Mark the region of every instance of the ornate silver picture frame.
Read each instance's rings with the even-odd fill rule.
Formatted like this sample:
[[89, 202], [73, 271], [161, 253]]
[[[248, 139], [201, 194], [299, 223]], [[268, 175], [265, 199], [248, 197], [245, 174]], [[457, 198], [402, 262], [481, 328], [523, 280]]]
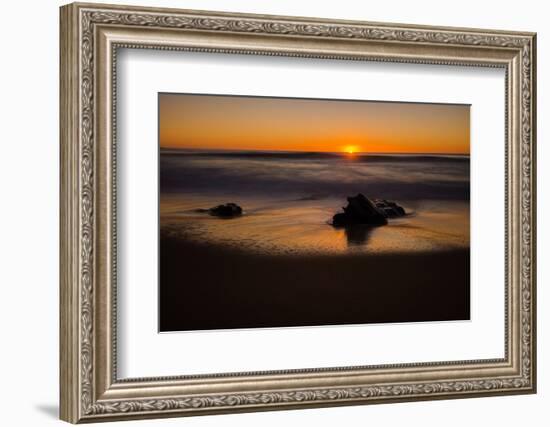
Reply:
[[[536, 35], [532, 33], [344, 21], [76, 3], [61, 7], [60, 120], [61, 151], [60, 322], [60, 418], [72, 423], [284, 409], [532, 393], [536, 392], [536, 260], [535, 107]], [[165, 377], [120, 379], [117, 374], [117, 343], [116, 124], [117, 50], [125, 48], [291, 57], [459, 66], [498, 67], [505, 71], [505, 177], [505, 255], [504, 358], [340, 367]]]

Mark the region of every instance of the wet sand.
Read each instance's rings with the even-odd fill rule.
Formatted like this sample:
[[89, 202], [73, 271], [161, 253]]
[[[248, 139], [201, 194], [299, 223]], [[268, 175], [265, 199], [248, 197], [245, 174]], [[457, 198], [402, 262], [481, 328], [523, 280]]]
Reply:
[[196, 243], [160, 234], [160, 331], [174, 331], [272, 327], [405, 322], [464, 320], [470, 319], [470, 274], [469, 249], [457, 249], [442, 251], [383, 254], [364, 254], [274, 255], [258, 254], [221, 245]]

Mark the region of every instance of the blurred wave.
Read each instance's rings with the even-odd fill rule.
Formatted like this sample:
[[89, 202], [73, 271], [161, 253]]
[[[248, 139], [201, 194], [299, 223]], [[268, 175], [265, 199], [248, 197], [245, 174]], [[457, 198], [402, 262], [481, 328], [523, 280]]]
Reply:
[[369, 197], [412, 201], [419, 200], [445, 200], [470, 201], [470, 165], [469, 156], [437, 155], [355, 154], [351, 155], [340, 153], [213, 151], [161, 150], [160, 157], [160, 193], [196, 192], [225, 195], [255, 195], [276, 194], [305, 199], [331, 197], [343, 197], [353, 193], [362, 192]]

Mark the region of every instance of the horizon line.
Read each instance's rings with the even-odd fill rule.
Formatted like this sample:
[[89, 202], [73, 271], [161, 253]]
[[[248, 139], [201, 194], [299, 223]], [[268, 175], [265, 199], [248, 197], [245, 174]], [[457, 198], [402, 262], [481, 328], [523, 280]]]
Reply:
[[[324, 154], [334, 154], [351, 155], [344, 151], [326, 151], [304, 150], [279, 150], [273, 149], [269, 150], [255, 149], [234, 149], [212, 148], [190, 147], [164, 147], [159, 145], [159, 150], [190, 151], [217, 152], [254, 152], [277, 153], [301, 153]], [[376, 155], [436, 155], [459, 156], [470, 156], [470, 152], [466, 153], [446, 152], [380, 152], [358, 151], [351, 154], [352, 155], [359, 155], [363, 154]]]

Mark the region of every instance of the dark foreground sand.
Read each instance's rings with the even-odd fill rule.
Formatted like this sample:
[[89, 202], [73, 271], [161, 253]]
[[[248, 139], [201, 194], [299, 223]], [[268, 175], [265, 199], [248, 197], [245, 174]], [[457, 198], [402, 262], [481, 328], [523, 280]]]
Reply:
[[160, 331], [172, 331], [270, 327], [453, 320], [465, 320], [470, 318], [470, 283], [469, 250], [459, 250], [418, 254], [374, 255], [359, 254], [355, 255], [275, 256], [253, 254], [228, 248], [196, 244], [174, 238], [162, 236], [160, 242]]

